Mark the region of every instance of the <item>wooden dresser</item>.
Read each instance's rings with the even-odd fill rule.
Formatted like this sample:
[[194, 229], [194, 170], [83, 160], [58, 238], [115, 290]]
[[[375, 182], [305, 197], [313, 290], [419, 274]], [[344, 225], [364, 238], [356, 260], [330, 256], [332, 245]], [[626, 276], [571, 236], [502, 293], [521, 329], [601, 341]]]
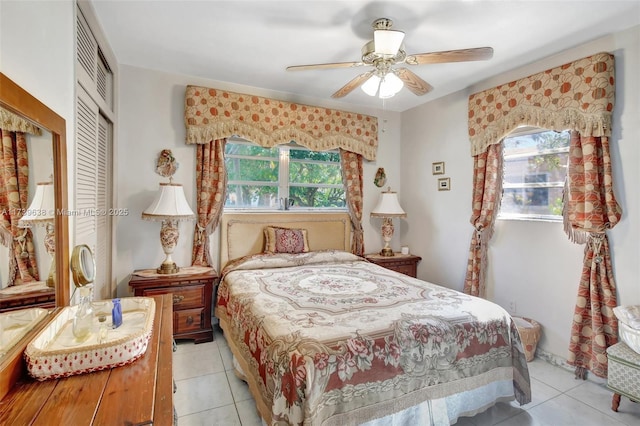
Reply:
[[136, 296], [150, 296], [164, 294], [171, 294], [173, 303], [173, 334], [175, 339], [193, 339], [195, 343], [209, 342], [213, 340], [213, 332], [211, 320], [212, 310], [212, 300], [214, 289], [218, 282], [218, 276], [215, 270], [211, 269], [206, 272], [193, 274], [180, 274], [145, 276], [138, 275], [134, 272], [131, 277], [129, 283]]
[[364, 257], [369, 261], [385, 268], [399, 272], [413, 277], [417, 277], [417, 265], [421, 258], [421, 257], [410, 254], [406, 255], [396, 252], [394, 256], [384, 256], [377, 254], [368, 254]]
[[[29, 291], [25, 291], [17, 293], [10, 293], [7, 291], [0, 291], [0, 311], [4, 312], [21, 309], [35, 307], [46, 309], [53, 309], [55, 306], [55, 289], [46, 287], [37, 290]], [[30, 285], [21, 285], [18, 287], [9, 287], [8, 291], [16, 289], [20, 287], [30, 288]]]
[[170, 295], [155, 296], [156, 307], [153, 331], [147, 350], [143, 356], [129, 365], [70, 377], [39, 382], [27, 377], [21, 378], [0, 403], [0, 425], [155, 425], [173, 425], [172, 334], [172, 300]]

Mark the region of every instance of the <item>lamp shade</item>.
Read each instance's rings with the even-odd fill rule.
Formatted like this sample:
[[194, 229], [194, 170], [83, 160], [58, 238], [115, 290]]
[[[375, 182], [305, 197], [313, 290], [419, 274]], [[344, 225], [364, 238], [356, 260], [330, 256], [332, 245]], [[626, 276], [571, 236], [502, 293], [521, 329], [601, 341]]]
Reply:
[[360, 87], [369, 96], [377, 96], [382, 99], [390, 98], [397, 94], [404, 86], [403, 81], [392, 71], [385, 74], [381, 77], [374, 74]]
[[403, 88], [404, 84], [402, 80], [398, 76], [392, 72], [388, 72], [383, 78], [380, 84], [379, 94], [379, 98], [384, 99], [392, 97], [396, 94]]
[[41, 182], [37, 184], [34, 196], [27, 210], [18, 223], [18, 227], [29, 227], [34, 225], [50, 223], [55, 218], [55, 207], [54, 186], [52, 182]]
[[371, 214], [372, 217], [407, 217], [406, 212], [402, 208], [399, 203], [397, 197], [397, 193], [390, 190], [390, 187], [387, 191], [381, 193], [377, 204], [372, 211]]
[[361, 88], [367, 95], [372, 96], [376, 96], [377, 93], [380, 85], [381, 79], [380, 77], [374, 74], [363, 84], [362, 84]]
[[400, 48], [405, 35], [404, 32], [395, 30], [382, 29], [374, 31], [374, 43], [375, 53], [382, 55], [395, 56]]
[[195, 216], [186, 200], [182, 185], [173, 183], [160, 183], [160, 190], [149, 207], [143, 211], [142, 218], [146, 220], [163, 220], [167, 219], [174, 220], [192, 220]]

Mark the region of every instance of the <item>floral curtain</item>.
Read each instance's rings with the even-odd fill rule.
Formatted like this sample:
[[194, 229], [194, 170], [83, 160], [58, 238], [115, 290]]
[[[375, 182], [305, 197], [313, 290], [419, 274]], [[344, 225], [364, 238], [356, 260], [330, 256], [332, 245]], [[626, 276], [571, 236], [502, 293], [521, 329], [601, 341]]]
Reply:
[[351, 253], [361, 256], [364, 256], [364, 243], [362, 222], [363, 198], [363, 162], [362, 155], [340, 149], [341, 164], [343, 183], [345, 188], [346, 200], [348, 207], [353, 232], [352, 236]]
[[2, 213], [0, 220], [0, 242], [10, 248], [8, 285], [30, 282], [39, 280], [37, 265], [32, 233], [30, 229], [18, 227], [18, 222], [28, 207], [28, 188], [29, 168], [26, 135], [22, 132], [9, 131], [0, 128], [0, 132], [2, 140], [0, 146], [0, 209]]
[[488, 261], [487, 254], [489, 242], [493, 234], [495, 219], [498, 213], [502, 195], [503, 165], [503, 143], [489, 145], [486, 151], [474, 156], [473, 197], [471, 222], [475, 229], [471, 241], [467, 269], [464, 286], [464, 293], [485, 298], [485, 275]]
[[205, 87], [187, 86], [185, 96], [185, 105], [186, 143], [191, 144], [207, 143], [212, 140], [227, 138], [234, 135], [239, 136], [265, 147], [270, 147], [294, 141], [312, 150], [321, 151], [339, 148], [359, 154], [369, 160], [375, 160], [377, 148], [378, 129], [377, 118], [362, 114], [294, 103]]
[[[576, 375], [583, 377], [587, 369], [604, 378], [607, 374], [606, 347], [616, 342], [617, 323], [611, 309], [616, 305], [615, 283], [613, 277], [608, 240], [605, 231], [615, 226], [621, 216], [621, 210], [614, 198], [609, 148], [615, 93], [614, 55], [602, 52], [537, 74], [471, 95], [469, 99], [469, 133], [472, 155], [476, 156], [496, 144], [521, 124], [559, 131], [572, 130], [569, 166], [564, 205], [565, 228], [571, 241], [586, 244], [584, 262], [580, 282], [570, 345], [569, 362], [576, 366]], [[487, 237], [479, 235], [477, 227], [473, 239], [480, 240]], [[473, 264], [470, 257], [468, 276], [473, 274]], [[475, 194], [472, 221], [476, 213], [476, 199]], [[465, 290], [473, 291], [473, 285], [469, 286], [465, 282]], [[481, 265], [481, 256], [475, 258]]]
[[197, 154], [198, 220], [194, 237], [192, 265], [212, 265], [209, 250], [209, 236], [216, 228], [224, 206], [226, 186], [226, 174], [224, 162], [224, 143], [228, 137], [239, 136], [265, 147], [288, 143], [293, 140], [310, 149], [318, 151], [340, 148], [343, 179], [353, 232], [352, 253], [364, 255], [363, 231], [361, 222], [363, 198], [362, 159], [376, 160], [378, 131], [376, 117], [355, 113], [299, 104], [205, 87], [187, 86], [185, 94], [185, 123], [187, 131], [186, 143], [199, 145]]
[[227, 177], [224, 158], [226, 139], [217, 139], [207, 143], [197, 145], [196, 164], [197, 208], [197, 219], [192, 254], [192, 265], [203, 266], [213, 266], [209, 246], [209, 235], [213, 233], [217, 227], [223, 210], [226, 194]]
[[613, 275], [608, 239], [605, 232], [617, 224], [621, 217], [621, 209], [614, 196], [608, 137], [584, 137], [574, 130], [571, 135], [567, 184], [565, 190], [564, 217], [566, 231], [572, 241], [586, 245], [582, 272], [578, 288], [578, 295], [573, 318], [568, 363], [576, 367], [576, 375], [584, 378], [587, 369], [600, 377], [606, 378], [608, 366], [606, 352], [607, 347], [617, 343], [617, 322], [612, 310], [617, 304], [615, 281]]

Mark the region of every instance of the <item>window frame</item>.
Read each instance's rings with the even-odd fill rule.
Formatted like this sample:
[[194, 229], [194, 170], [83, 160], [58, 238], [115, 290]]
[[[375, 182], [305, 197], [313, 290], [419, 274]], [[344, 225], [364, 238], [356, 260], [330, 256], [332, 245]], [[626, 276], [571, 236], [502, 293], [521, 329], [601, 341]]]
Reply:
[[[564, 188], [566, 177], [566, 172], [563, 181], [532, 182], [512, 183], [506, 183], [506, 174], [503, 173], [502, 192], [500, 207], [496, 219], [500, 220], [546, 222], [562, 222], [563, 218], [562, 214], [557, 215], [547, 214], [521, 213], [507, 213], [503, 212], [503, 202], [505, 194], [505, 190], [520, 190], [524, 193], [529, 189], [543, 188], [547, 189]], [[505, 155], [503, 148], [503, 167], [506, 167], [507, 159], [530, 158], [535, 158], [548, 155], [569, 153], [570, 146], [558, 148], [551, 148], [538, 151], [533, 155], [526, 153], [522, 153]], [[553, 132], [561, 133], [569, 129], [559, 132], [543, 128], [528, 126], [522, 126], [508, 134], [503, 140], [510, 138], [535, 134]], [[537, 172], [523, 175], [523, 180], [525, 180], [527, 175], [539, 175], [543, 173], [550, 174], [547, 172]]]
[[[336, 162], [319, 160], [308, 160], [292, 159], [290, 155], [290, 150], [302, 150], [314, 152], [314, 151], [292, 141], [290, 143], [278, 145], [270, 148], [261, 147], [265, 149], [277, 148], [278, 152], [277, 157], [261, 157], [246, 155], [234, 155], [230, 158], [242, 158], [253, 161], [275, 161], [278, 165], [278, 181], [255, 181], [233, 180], [228, 179], [227, 184], [227, 190], [230, 185], [276, 186], [278, 191], [276, 199], [289, 198], [290, 192], [290, 188], [295, 187], [338, 188], [344, 190], [344, 183], [338, 184], [323, 184], [293, 183], [289, 181], [291, 163], [303, 163], [337, 165], [340, 169], [340, 173], [342, 165], [340, 161]], [[250, 211], [254, 212], [265, 211], [271, 212], [282, 211], [293, 212], [291, 211], [323, 212], [348, 211], [345, 191], [344, 207], [301, 207], [295, 205], [286, 210], [282, 209], [277, 205], [273, 208], [265, 207], [229, 206], [223, 205], [224, 211]], [[231, 143], [252, 146], [262, 147], [250, 141], [236, 137], [227, 139], [227, 144]], [[340, 152], [336, 148], [335, 150], [319, 151], [317, 152]], [[225, 162], [228, 156], [225, 152]]]

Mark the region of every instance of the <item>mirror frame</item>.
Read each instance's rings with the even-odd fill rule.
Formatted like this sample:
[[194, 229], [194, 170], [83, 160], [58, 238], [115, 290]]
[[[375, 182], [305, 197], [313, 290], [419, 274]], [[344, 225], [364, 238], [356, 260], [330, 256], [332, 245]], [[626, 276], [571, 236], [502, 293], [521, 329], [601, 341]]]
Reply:
[[70, 262], [70, 266], [74, 283], [76, 287], [81, 287], [89, 285], [93, 283], [95, 279], [95, 273], [96, 269], [95, 258], [89, 246], [85, 244], [77, 246], [73, 249]]
[[2, 73], [0, 73], [0, 105], [28, 120], [52, 134], [53, 154], [53, 177], [56, 213], [54, 222], [55, 226], [55, 262], [56, 268], [55, 303], [56, 307], [68, 306], [70, 302], [69, 267], [69, 234], [68, 215], [59, 212], [68, 212], [66, 130], [66, 123], [64, 119]]

